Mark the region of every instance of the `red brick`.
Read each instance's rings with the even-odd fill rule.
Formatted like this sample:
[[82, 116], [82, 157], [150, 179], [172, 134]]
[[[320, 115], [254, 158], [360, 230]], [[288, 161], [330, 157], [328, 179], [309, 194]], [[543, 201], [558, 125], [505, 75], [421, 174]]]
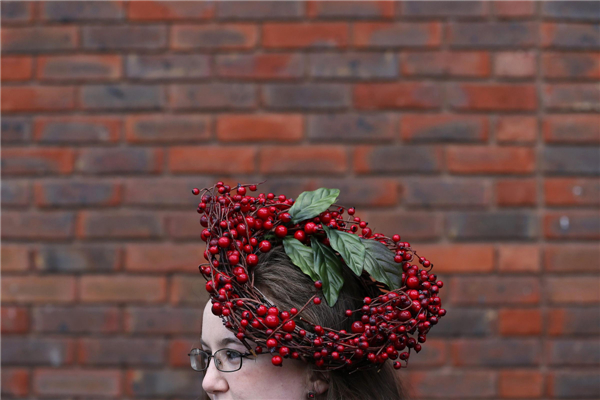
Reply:
[[598, 28], [597, 24], [556, 23], [542, 23], [540, 33], [542, 47], [551, 47], [570, 51], [575, 50], [597, 50], [600, 46], [600, 39], [598, 36]]
[[128, 3], [127, 15], [129, 19], [136, 21], [153, 21], [151, 20], [161, 21], [199, 20], [207, 20], [214, 17], [216, 8], [216, 3], [210, 2], [171, 1], [151, 1], [135, 2]]
[[450, 279], [449, 286], [449, 290], [446, 295], [446, 299], [456, 305], [514, 305], [537, 304], [540, 302], [540, 283], [538, 278], [530, 277], [490, 277], [454, 277]]
[[517, 116], [499, 116], [496, 121], [495, 128], [496, 138], [498, 143], [535, 143], [537, 139], [538, 124], [535, 117]]
[[411, 359], [411, 368], [422, 368], [426, 367], [431, 368], [440, 367], [447, 363], [448, 355], [447, 344], [445, 340], [439, 340], [427, 338], [427, 343], [419, 353], [419, 357], [415, 359]]
[[26, 56], [3, 56], [1, 59], [1, 82], [16, 81], [25, 81], [32, 78], [32, 57]]
[[40, 304], [53, 303], [69, 303], [75, 300], [76, 288], [74, 277], [38, 276], [3, 276], [1, 284], [2, 286], [2, 300], [3, 304], [15, 302], [16, 303], [36, 303]]
[[122, 329], [122, 319], [120, 309], [116, 306], [112, 307], [92, 306], [60, 307], [58, 306], [43, 306], [33, 309], [34, 330], [41, 333], [82, 334], [94, 333], [109, 334], [119, 333]]
[[432, 115], [424, 119], [423, 114], [403, 114], [400, 123], [400, 133], [403, 140], [408, 141], [463, 142], [487, 142], [488, 138], [488, 120], [486, 117], [474, 116], [461, 116], [448, 114]]
[[[369, 225], [375, 232], [379, 232], [391, 237], [394, 233], [402, 234], [405, 232], [410, 232], [410, 239], [418, 241], [439, 240], [442, 234], [442, 222], [441, 215], [436, 215], [430, 212], [417, 211], [413, 210], [405, 212], [391, 212], [387, 211], [373, 211], [363, 212], [361, 216], [364, 220], [369, 221]], [[408, 239], [404, 236], [404, 240]]]
[[198, 307], [179, 307], [175, 308], [171, 307], [128, 307], [125, 312], [125, 331], [129, 333], [140, 334], [189, 334], [198, 335], [201, 331], [201, 323], [202, 319], [200, 315], [201, 311]]
[[116, 117], [75, 116], [61, 117], [44, 116], [36, 117], [34, 125], [34, 140], [38, 142], [47, 143], [113, 143], [119, 140], [121, 129], [121, 119]]
[[579, 304], [569, 308], [553, 308], [549, 310], [547, 326], [547, 331], [550, 336], [564, 336], [579, 335], [596, 336], [600, 334], [600, 313], [597, 313], [597, 305], [592, 305], [588, 307], [581, 307]]
[[76, 230], [78, 237], [90, 239], [110, 238], [115, 239], [142, 239], [157, 238], [162, 235], [162, 223], [159, 215], [154, 212], [122, 210], [120, 211], [89, 211], [81, 212], [78, 219]]
[[519, 52], [499, 52], [495, 54], [494, 67], [496, 76], [504, 78], [531, 78], [535, 76], [537, 70], [536, 59], [536, 54], [532, 51], [528, 51], [526, 52], [523, 51]]
[[538, 103], [536, 89], [534, 85], [520, 84], [476, 83], [466, 83], [462, 84], [451, 84], [448, 88], [447, 97], [452, 108], [459, 110], [482, 111], [532, 111], [537, 109]]
[[192, 239], [196, 240], [201, 231], [201, 226], [197, 218], [190, 218], [189, 211], [183, 211], [179, 212], [171, 212], [166, 215], [165, 222], [167, 235], [174, 240], [190, 240]]
[[215, 83], [193, 84], [186, 84], [172, 85], [169, 87], [170, 105], [174, 110], [211, 110], [234, 109], [250, 109], [255, 108], [258, 104], [257, 93], [257, 89], [255, 85], [248, 83], [237, 83], [213, 82]]
[[[8, 396], [25, 397], [29, 394], [30, 380], [29, 370], [24, 368], [12, 368], [2, 367], [1, 394]], [[2, 3], [4, 9], [4, 2], [3, 4]]]
[[215, 25], [176, 25], [172, 27], [171, 34], [171, 40], [170, 47], [176, 50], [199, 49], [218, 49], [222, 50], [241, 49], [250, 49], [256, 46], [258, 38], [258, 30], [255, 24], [230, 23]]
[[250, 142], [273, 141], [296, 142], [301, 141], [304, 130], [304, 123], [303, 116], [299, 114], [239, 114], [235, 115], [229, 114], [227, 115], [219, 115], [217, 118], [217, 138], [222, 142]]
[[2, 157], [2, 175], [34, 175], [57, 174], [69, 174], [73, 171], [74, 157], [75, 153], [70, 149], [40, 148], [4, 148], [1, 153]]
[[404, 22], [400, 23], [384, 22], [356, 22], [353, 27], [353, 45], [360, 48], [375, 47], [436, 47], [441, 44], [442, 32], [442, 25], [438, 22]]
[[398, 10], [398, 15], [409, 17], [420, 18], [449, 17], [454, 17], [458, 18], [465, 17], [481, 17], [487, 15], [488, 11], [487, 5], [485, 1], [472, 1], [468, 2], [456, 1], [432, 1], [426, 2], [410, 1], [401, 4], [402, 8]]
[[138, 302], [147, 303], [152, 303], [163, 302], [166, 298], [166, 278], [160, 277], [110, 275], [98, 276], [82, 276], [80, 283], [80, 298], [82, 302], [89, 303], [134, 303]]
[[4, 53], [13, 52], [18, 52], [23, 53], [53, 51], [66, 50], [74, 50], [79, 44], [77, 26], [23, 26], [25, 27], [3, 28], [1, 35], [1, 45]]
[[403, 83], [379, 83], [359, 84], [355, 85], [353, 94], [355, 108], [363, 110], [386, 109], [434, 109], [439, 108], [442, 104], [442, 94], [439, 86], [433, 83], [401, 82]]
[[365, 146], [356, 147], [354, 154], [354, 168], [356, 172], [361, 173], [384, 172], [400, 172], [404, 173], [415, 172], [437, 172], [441, 171], [442, 165], [442, 148], [439, 146], [422, 146], [418, 145], [410, 146]]
[[600, 239], [600, 215], [596, 210], [590, 211], [579, 210], [575, 211], [547, 211], [544, 216], [543, 223], [544, 236], [548, 239], [572, 239], [595, 240]]
[[539, 398], [543, 396], [544, 392], [544, 377], [542, 373], [538, 371], [514, 369], [508, 370], [500, 371], [499, 378], [499, 395], [503, 398]]
[[216, 74], [221, 77], [240, 79], [247, 79], [260, 80], [267, 79], [271, 80], [280, 79], [288, 79], [301, 78], [304, 74], [304, 59], [302, 54], [276, 53], [267, 53], [263, 54], [227, 54], [217, 55], [216, 60]]
[[465, 174], [526, 174], [533, 173], [535, 168], [535, 153], [533, 149], [521, 147], [499, 147], [477, 146], [449, 146], [446, 150], [446, 158], [448, 170], [454, 173]]
[[212, 186], [214, 182], [213, 178], [204, 177], [200, 178], [196, 177], [184, 178], [165, 177], [161, 178], [141, 178], [129, 179], [125, 181], [125, 189], [124, 204], [128, 205], [158, 208], [183, 208], [189, 211], [192, 207], [196, 208], [198, 201], [191, 193], [191, 189], [195, 187], [205, 187]]
[[499, 255], [498, 260], [498, 270], [502, 273], [535, 273], [540, 271], [541, 259], [540, 250], [537, 245], [530, 245], [526, 244], [516, 245], [499, 245], [498, 251]]
[[477, 273], [490, 273], [494, 271], [494, 262], [495, 254], [493, 245], [465, 244], [440, 245], [420, 244], [415, 246], [418, 250], [420, 256], [424, 257], [434, 265], [432, 273], [441, 274], [457, 274], [466, 273], [470, 274]]
[[307, 23], [288, 23], [267, 23], [262, 26], [262, 46], [266, 48], [296, 49], [307, 48], [344, 48], [348, 45], [349, 37], [349, 26], [345, 23], [322, 23], [318, 22], [306, 24]]
[[[174, 305], [179, 305], [186, 304], [196, 306], [200, 309], [202, 309], [210, 297], [204, 288], [206, 281], [202, 276], [178, 275], [174, 275], [171, 280], [170, 295], [170, 302]], [[188, 272], [192, 271], [191, 264], [189, 264], [187, 268]]]
[[33, 240], [60, 241], [70, 239], [73, 235], [73, 228], [75, 220], [75, 215], [70, 212], [10, 212], [6, 211], [2, 213], [1, 219], [3, 228], [1, 233], [2, 239], [17, 240]]
[[314, 146], [289, 147], [275, 146], [264, 147], [260, 149], [259, 158], [259, 172], [267, 174], [309, 174], [313, 173], [330, 174], [340, 174], [346, 172], [348, 168], [348, 158], [346, 148], [339, 146], [312, 145]]
[[203, 257], [204, 248], [195, 244], [183, 245], [165, 244], [131, 244], [126, 247], [125, 269], [130, 272], [151, 272], [166, 273], [179, 271], [183, 272], [196, 273], [197, 265], [205, 261]]
[[302, 1], [282, 1], [272, 0], [270, 1], [250, 2], [244, 1], [235, 1], [217, 2], [217, 18], [224, 20], [275, 20], [296, 19], [305, 15], [305, 3]]
[[540, 335], [542, 331], [542, 317], [540, 309], [517, 309], [509, 308], [499, 310], [499, 326], [498, 324], [499, 333], [503, 336], [533, 336]]
[[128, 148], [94, 148], [84, 149], [79, 152], [78, 159], [76, 163], [76, 169], [84, 174], [122, 174], [151, 173], [155, 174], [162, 171], [164, 162], [164, 153], [162, 149], [152, 148], [140, 148], [130, 147]]
[[79, 364], [89, 366], [89, 365], [106, 366], [114, 365], [127, 366], [143, 365], [144, 366], [159, 366], [164, 363], [165, 343], [163, 339], [145, 338], [81, 338], [78, 342], [78, 360]]
[[29, 332], [29, 310], [25, 307], [1, 307], [1, 334], [23, 334]]
[[543, 264], [545, 272], [560, 273], [591, 272], [600, 272], [600, 249], [594, 244], [566, 244], [562, 246], [553, 246], [549, 245], [544, 248]]
[[73, 110], [75, 107], [75, 95], [74, 88], [66, 86], [12, 86], [8, 87], [4, 87], [1, 102], [1, 108], [3, 112], [25, 112], [56, 111]]
[[600, 111], [600, 92], [596, 84], [577, 83], [561, 84], [545, 84], [543, 90], [543, 95], [544, 105], [546, 109], [566, 111], [589, 112], [595, 112]]
[[192, 348], [198, 348], [200, 344], [198, 339], [190, 337], [191, 338], [177, 338], [169, 340], [168, 349], [168, 365], [172, 367], [189, 367], [190, 361], [187, 355]]
[[[362, 207], [376, 207], [395, 206], [399, 201], [402, 190], [401, 187], [395, 179], [391, 178], [370, 177], [364, 178], [356, 177], [344, 179], [340, 179], [336, 177], [330, 178], [322, 178], [315, 180], [311, 180], [309, 190], [315, 190], [321, 187], [334, 187], [340, 189], [340, 195], [335, 203]], [[298, 195], [301, 191], [302, 185], [301, 183], [293, 190], [297, 191], [299, 187]], [[298, 198], [295, 194], [292, 198]], [[285, 194], [289, 193], [286, 189]]]
[[499, 206], [506, 207], [536, 206], [537, 202], [537, 185], [535, 180], [531, 179], [499, 179], [496, 183], [496, 201]]
[[241, 147], [229, 146], [225, 147], [200, 146], [188, 147], [171, 147], [168, 154], [169, 166], [169, 171], [177, 173], [193, 173], [234, 174], [253, 173], [255, 169], [255, 162], [257, 155], [257, 149], [247, 146]]
[[122, 61], [121, 56], [115, 55], [70, 55], [68, 56], [42, 56], [38, 57], [36, 69], [37, 71], [37, 79], [44, 80], [59, 80], [63, 81], [74, 80], [114, 80], [122, 77]]
[[30, 252], [27, 246], [23, 245], [16, 245], [4, 243], [1, 247], [0, 251], [1, 253], [1, 260], [0, 262], [3, 272], [20, 272], [30, 270]]
[[127, 115], [125, 122], [125, 137], [128, 142], [133, 143], [156, 143], [179, 142], [204, 142], [210, 139], [212, 130], [211, 125], [211, 118], [207, 115], [161, 115]]
[[600, 277], [597, 275], [589, 276], [561, 277], [548, 277], [546, 281], [545, 294], [548, 301], [552, 304], [558, 305], [577, 304], [588, 304], [588, 305], [600, 303], [600, 293], [598, 286]]
[[482, 51], [468, 51], [463, 52], [459, 51], [448, 52], [442, 51], [410, 51], [402, 53], [401, 71], [404, 76], [422, 76], [445, 77], [488, 77], [491, 73], [491, 62], [489, 53]]
[[546, 204], [552, 206], [600, 206], [600, 182], [594, 179], [576, 178], [544, 178], [544, 196]]
[[503, 18], [526, 18], [531, 17], [535, 14], [536, 10], [536, 1], [527, 0], [525, 1], [493, 1], [492, 6], [493, 14], [498, 17]]
[[451, 343], [451, 350], [454, 366], [487, 366], [491, 367], [514, 366], [535, 366], [540, 364], [542, 352], [541, 343], [536, 339], [504, 339], [488, 338], [478, 339], [460, 339]]
[[394, 7], [400, 3], [390, 1], [309, 1], [306, 3], [307, 9], [307, 15], [309, 18], [338, 19], [374, 19], [381, 18], [388, 19], [394, 17]]
[[[410, 372], [410, 379], [412, 390], [411, 395], [418, 398], [439, 398], [443, 395], [452, 398], [464, 399], [476, 396], [492, 398], [497, 392], [497, 384], [496, 373], [492, 371], [471, 370], [459, 369], [449, 369], [436, 368]], [[428, 384], [435, 381], [435, 385]], [[412, 366], [412, 357], [410, 363]]]
[[573, 115], [562, 114], [558, 115], [548, 115], [544, 117], [543, 126], [542, 130], [545, 143], [574, 143], [579, 144], [596, 143], [600, 143], [600, 117], [596, 115]]
[[121, 370], [67, 369], [38, 369], [34, 371], [33, 382], [33, 390], [38, 394], [44, 396], [81, 396], [85, 397], [102, 396], [119, 396], [121, 393]]
[[596, 53], [581, 53], [559, 52], [546, 52], [542, 54], [542, 73], [544, 77], [549, 78], [582, 79], [580, 78], [593, 79], [600, 79], [600, 56]]

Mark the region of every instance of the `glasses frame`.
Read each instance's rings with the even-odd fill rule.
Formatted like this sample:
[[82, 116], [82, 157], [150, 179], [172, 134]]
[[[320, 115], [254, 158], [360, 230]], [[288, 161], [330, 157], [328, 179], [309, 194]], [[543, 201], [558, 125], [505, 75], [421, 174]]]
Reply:
[[[236, 370], [228, 371], [221, 370], [217, 363], [214, 362], [216, 369], [222, 372], [226, 373], [239, 371], [242, 367], [244, 358], [254, 357], [253, 353], [245, 352], [247, 353], [242, 353], [237, 350], [232, 349], [228, 348], [224, 348], [216, 350], [213, 354], [198, 348], [192, 348], [188, 354], [190, 358], [190, 365], [191, 363], [191, 357], [194, 356], [200, 355], [201, 352], [207, 354], [208, 360], [206, 364], [206, 368], [199, 370], [192, 368], [195, 372], [205, 372], [208, 368], [212, 359], [213, 359], [218, 352], [225, 350], [231, 351], [240, 354], [240, 366]], [[194, 350], [198, 352], [198, 354], [193, 354]]]

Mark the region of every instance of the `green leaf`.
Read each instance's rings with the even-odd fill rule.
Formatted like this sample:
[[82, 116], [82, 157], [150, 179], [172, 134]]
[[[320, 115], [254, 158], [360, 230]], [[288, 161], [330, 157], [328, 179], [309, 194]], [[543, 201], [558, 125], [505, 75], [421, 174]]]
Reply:
[[340, 254], [350, 269], [358, 276], [362, 274], [365, 256], [365, 247], [358, 236], [343, 231], [339, 231], [336, 229], [331, 229], [324, 225], [323, 227], [329, 239], [331, 247]]
[[323, 284], [322, 287], [323, 293], [328, 304], [331, 308], [336, 303], [341, 289], [342, 289], [344, 282], [342, 271], [343, 265], [339, 257], [328, 247], [320, 243], [315, 237], [311, 237], [311, 241], [314, 252], [314, 265], [317, 270]]
[[314, 252], [312, 248], [304, 245], [298, 240], [290, 236], [286, 236], [283, 240], [283, 244], [285, 252], [290, 258], [294, 264], [300, 268], [302, 272], [311, 277], [315, 281], [320, 279], [314, 265]]
[[296, 224], [300, 221], [316, 217], [321, 213], [329, 208], [336, 200], [340, 193], [339, 189], [334, 189], [320, 188], [314, 191], [306, 191], [301, 193], [288, 212], [292, 218], [292, 223]]
[[383, 244], [373, 239], [369, 239], [359, 238], [364, 245], [366, 250], [364, 268], [370, 275], [378, 281], [387, 285], [392, 290], [399, 288], [401, 284], [401, 277], [402, 271], [400, 265], [394, 261], [394, 253]]

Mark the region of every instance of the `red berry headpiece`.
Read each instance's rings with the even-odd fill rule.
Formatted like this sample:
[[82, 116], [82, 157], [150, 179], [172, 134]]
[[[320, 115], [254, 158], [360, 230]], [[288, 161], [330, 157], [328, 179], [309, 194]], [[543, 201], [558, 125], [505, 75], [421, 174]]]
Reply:
[[[315, 363], [318, 368], [330, 370], [344, 368], [349, 371], [378, 368], [388, 359], [408, 361], [411, 349], [419, 352], [429, 330], [445, 313], [438, 292], [443, 285], [430, 271], [433, 267], [429, 260], [421, 257], [395, 233], [391, 238], [371, 231], [366, 222], [355, 216], [354, 208], [345, 209], [334, 204], [340, 190], [323, 188], [301, 193], [296, 201], [283, 195], [266, 194], [248, 195], [247, 190], [256, 191], [256, 184], [238, 184], [234, 189], [220, 181], [212, 187], [192, 190], [193, 194], [202, 196], [197, 210], [203, 230], [200, 237], [208, 244], [204, 256], [208, 262], [200, 265], [200, 271], [207, 280], [206, 289], [211, 294], [212, 312], [222, 318], [224, 323], [251, 352], [271, 351], [273, 365], [281, 365], [282, 358], [298, 358]], [[349, 268], [371, 291], [373, 298], [365, 297], [362, 308], [345, 311], [345, 317], [354, 319], [350, 332], [318, 326], [300, 316], [308, 306], [323, 307], [320, 297], [314, 296], [300, 309], [279, 310], [254, 286], [253, 271], [259, 260], [258, 253], [268, 253], [273, 246], [281, 244], [293, 263], [314, 281], [329, 306], [334, 306], [344, 283], [343, 268]], [[423, 268], [410, 264], [414, 254]], [[258, 345], [254, 350], [245, 339], [250, 339]], [[396, 369], [404, 367], [400, 361], [393, 361]], [[302, 329], [295, 321], [301, 322], [308, 329]]]

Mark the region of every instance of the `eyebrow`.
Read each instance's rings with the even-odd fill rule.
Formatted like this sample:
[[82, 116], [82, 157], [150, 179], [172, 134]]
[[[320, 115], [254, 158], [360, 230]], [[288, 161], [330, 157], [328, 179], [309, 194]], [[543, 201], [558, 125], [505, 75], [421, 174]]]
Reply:
[[[222, 339], [217, 343], [220, 345], [225, 346], [229, 344], [233, 344], [244, 345], [236, 338], [227, 337]], [[200, 343], [205, 347], [210, 348], [210, 347], [206, 342], [201, 339], [200, 338]]]

